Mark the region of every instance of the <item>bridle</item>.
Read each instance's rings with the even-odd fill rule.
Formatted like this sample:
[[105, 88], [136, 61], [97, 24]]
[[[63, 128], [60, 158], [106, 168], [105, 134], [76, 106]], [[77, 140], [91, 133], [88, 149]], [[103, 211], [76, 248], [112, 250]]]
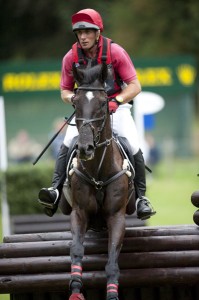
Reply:
[[[83, 122], [79, 129], [79, 132], [84, 126], [89, 125], [91, 129], [93, 134], [94, 148], [96, 148], [100, 147], [104, 145], [109, 145], [112, 138], [105, 141], [106, 142], [99, 143], [101, 135], [102, 132], [105, 126], [105, 124], [108, 112], [108, 101], [107, 99], [106, 106], [106, 110], [105, 114], [101, 117], [89, 119], [79, 117], [76, 117], [76, 121], [81, 121]], [[77, 92], [78, 90], [93, 91], [104, 91], [106, 94], [105, 88], [90, 87], [85, 86], [82, 86], [78, 87]], [[98, 130], [96, 136], [95, 133], [94, 127], [92, 123], [98, 121], [102, 121], [101, 127]], [[106, 97], [108, 100], [107, 96]]]
[[[83, 172], [79, 171], [77, 167], [73, 166], [73, 170], [76, 174], [78, 176], [84, 180], [85, 181], [94, 186], [96, 190], [100, 190], [104, 187], [108, 185], [127, 172], [127, 169], [123, 169], [105, 181], [98, 180], [98, 176], [103, 162], [106, 154], [107, 148], [111, 143], [111, 142], [113, 138], [111, 135], [111, 138], [99, 143], [101, 134], [105, 126], [105, 122], [107, 117], [108, 111], [108, 99], [107, 97], [106, 106], [106, 111], [105, 113], [102, 117], [89, 119], [83, 118], [76, 118], [77, 121], [83, 121], [83, 122], [79, 130], [84, 126], [89, 125], [91, 128], [93, 133], [94, 139], [94, 145], [95, 149], [104, 146], [104, 148], [101, 159], [99, 163], [98, 168], [96, 174], [96, 178], [90, 175], [83, 163], [80, 159], [80, 164], [83, 170]], [[81, 86], [76, 90], [83, 90], [102, 91], [106, 92], [104, 88], [100, 88], [85, 86]], [[96, 136], [94, 134], [94, 127], [91, 123], [102, 120], [102, 124]]]

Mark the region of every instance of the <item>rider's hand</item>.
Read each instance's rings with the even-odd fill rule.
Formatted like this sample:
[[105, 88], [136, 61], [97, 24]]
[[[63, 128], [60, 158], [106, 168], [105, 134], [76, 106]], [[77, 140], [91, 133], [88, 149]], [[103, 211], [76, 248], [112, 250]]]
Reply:
[[73, 104], [75, 96], [75, 94], [71, 94], [70, 97], [70, 102]]
[[71, 97], [70, 101], [73, 107], [75, 108], [75, 95], [74, 93]]
[[110, 102], [109, 100], [109, 112], [110, 114], [115, 113], [118, 107], [119, 107], [119, 103], [115, 100], [113, 98]]

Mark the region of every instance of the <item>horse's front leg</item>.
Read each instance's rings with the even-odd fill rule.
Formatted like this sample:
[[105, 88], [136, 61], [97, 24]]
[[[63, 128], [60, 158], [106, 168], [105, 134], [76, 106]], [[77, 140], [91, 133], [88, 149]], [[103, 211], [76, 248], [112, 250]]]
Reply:
[[83, 244], [87, 227], [87, 220], [86, 213], [84, 210], [80, 210], [78, 206], [72, 211], [71, 216], [71, 224], [72, 240], [72, 244], [70, 249], [71, 263], [71, 274], [70, 289], [72, 293], [70, 300], [73, 300], [84, 299], [83, 295], [79, 292], [81, 292], [82, 284], [82, 261], [84, 254], [84, 248]]
[[108, 230], [109, 232], [108, 254], [108, 261], [105, 268], [106, 272], [107, 280], [107, 300], [111, 299], [114, 300], [119, 300], [118, 295], [118, 282], [120, 274], [120, 272], [118, 264], [118, 259], [122, 245], [125, 232], [125, 212], [123, 208], [121, 210], [114, 214], [109, 215], [107, 219]]

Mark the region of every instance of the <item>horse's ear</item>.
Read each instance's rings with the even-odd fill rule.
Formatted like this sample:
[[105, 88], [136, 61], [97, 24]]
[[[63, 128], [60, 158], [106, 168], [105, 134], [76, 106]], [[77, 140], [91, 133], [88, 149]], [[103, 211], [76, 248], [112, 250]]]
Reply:
[[101, 74], [102, 82], [105, 82], [107, 78], [108, 74], [108, 71], [107, 64], [103, 62], [102, 65]]
[[75, 81], [79, 84], [82, 82], [83, 78], [83, 74], [80, 69], [79, 69], [74, 65], [76, 64], [73, 64], [72, 69], [73, 74], [74, 78]]

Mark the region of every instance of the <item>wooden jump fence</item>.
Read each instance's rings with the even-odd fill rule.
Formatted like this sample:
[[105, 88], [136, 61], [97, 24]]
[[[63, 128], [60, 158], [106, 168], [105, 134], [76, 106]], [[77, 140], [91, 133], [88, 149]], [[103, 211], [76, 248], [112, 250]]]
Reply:
[[[199, 300], [199, 226], [199, 209], [193, 215], [193, 219], [196, 225], [163, 226], [159, 227], [145, 227], [146, 223], [137, 219], [135, 215], [126, 218], [126, 231], [123, 246], [119, 259], [119, 263], [121, 271], [119, 293], [120, 300]], [[70, 247], [71, 243], [70, 222], [70, 217], [58, 214], [50, 218], [44, 215], [18, 216], [12, 217], [12, 235], [4, 237], [3, 242], [0, 246], [0, 294], [10, 293], [10, 300], [65, 300], [69, 298], [70, 264]], [[88, 230], [85, 240], [85, 256], [83, 262], [83, 268], [84, 294], [87, 300], [100, 300], [105, 299], [105, 289], [106, 281], [104, 269], [107, 259], [107, 232], [96, 233]], [[192, 193], [191, 199], [193, 206], [199, 208], [199, 191]]]
[[[199, 299], [199, 228], [195, 225], [182, 225], [178, 226], [146, 227], [127, 227], [123, 245], [119, 261], [121, 272], [119, 294], [121, 300], [195, 300]], [[9, 293], [12, 300], [46, 300], [64, 300], [68, 299], [69, 293], [68, 289], [70, 277], [70, 259], [69, 255], [71, 242], [71, 233], [68, 231], [58, 232], [19, 234], [4, 237], [4, 241], [0, 246], [0, 293]], [[83, 278], [85, 290], [85, 295], [87, 300], [100, 300], [105, 299], [105, 289], [106, 281], [104, 269], [107, 258], [107, 232], [96, 233], [88, 230], [85, 241], [85, 256], [83, 262]]]
[[[194, 206], [198, 208], [199, 208], [199, 190], [198, 190], [194, 192], [193, 192], [191, 196], [191, 201]], [[198, 224], [199, 226], [199, 209], [197, 209], [194, 214], [193, 216], [193, 220], [197, 226]]]
[[[52, 232], [69, 231], [70, 229], [70, 216], [66, 216], [62, 214], [56, 214], [52, 217], [49, 217], [43, 214], [34, 214], [30, 215], [18, 215], [12, 216], [11, 221], [11, 226], [12, 234], [22, 234], [33, 233]], [[133, 216], [126, 216], [126, 226], [129, 227], [138, 227], [146, 225], [146, 221], [142, 221], [138, 219], [137, 218], [135, 214], [131, 215]]]

